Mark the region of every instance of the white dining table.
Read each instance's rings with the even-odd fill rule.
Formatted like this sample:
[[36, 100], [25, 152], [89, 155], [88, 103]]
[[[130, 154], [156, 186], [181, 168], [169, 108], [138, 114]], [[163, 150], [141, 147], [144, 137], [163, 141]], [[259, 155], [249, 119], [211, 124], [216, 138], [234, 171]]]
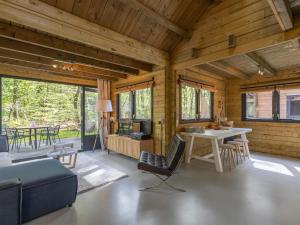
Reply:
[[[180, 135], [187, 141], [185, 157], [185, 161], [186, 163], [190, 163], [191, 158], [193, 158], [212, 163], [214, 163], [216, 168], [217, 172], [223, 172], [223, 168], [221, 160], [220, 153], [219, 145], [222, 144], [225, 138], [236, 136], [240, 136], [243, 141], [247, 140], [246, 134], [252, 132], [252, 128], [229, 128], [231, 129], [221, 130], [206, 129], [204, 133], [197, 133], [181, 132]], [[212, 149], [212, 153], [202, 156], [200, 156], [192, 154], [194, 143], [195, 138], [210, 139], [211, 141]], [[247, 143], [245, 149], [244, 154], [245, 154], [249, 157], [250, 157], [250, 153], [248, 144]], [[190, 137], [190, 140], [188, 141], [188, 137]]]

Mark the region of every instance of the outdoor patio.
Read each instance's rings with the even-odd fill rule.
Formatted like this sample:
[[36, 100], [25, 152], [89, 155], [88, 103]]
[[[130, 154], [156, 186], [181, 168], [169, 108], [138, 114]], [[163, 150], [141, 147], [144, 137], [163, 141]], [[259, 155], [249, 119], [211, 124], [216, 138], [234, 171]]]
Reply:
[[81, 138], [79, 137], [77, 138], [69, 138], [61, 139], [61, 141], [56, 140], [58, 141], [55, 143], [50, 144], [52, 145], [46, 145], [46, 143], [42, 143], [40, 147], [36, 150], [29, 145], [27, 143], [26, 147], [23, 143], [20, 148], [20, 149], [15, 148], [10, 150], [11, 157], [13, 161], [18, 161], [26, 159], [32, 159], [36, 158], [45, 157], [46, 156], [48, 151], [52, 150], [54, 148], [53, 146], [57, 143], [61, 144], [62, 143], [74, 143], [74, 147], [77, 149], [81, 149]]

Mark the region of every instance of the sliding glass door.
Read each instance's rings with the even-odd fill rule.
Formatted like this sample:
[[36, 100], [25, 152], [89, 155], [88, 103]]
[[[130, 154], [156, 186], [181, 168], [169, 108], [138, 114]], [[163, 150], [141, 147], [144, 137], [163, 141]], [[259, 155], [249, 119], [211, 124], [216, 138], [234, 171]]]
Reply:
[[99, 140], [99, 138], [96, 139], [97, 134], [98, 130], [98, 121], [97, 102], [98, 96], [97, 89], [95, 88], [90, 88], [84, 87], [83, 90], [83, 97], [82, 95], [83, 101], [82, 100], [83, 108], [83, 113], [82, 111], [83, 116], [83, 120], [84, 122], [82, 128], [82, 134], [83, 150], [90, 150], [94, 149], [94, 144], [96, 149], [99, 149], [100, 145]]
[[[96, 107], [98, 95], [97, 89], [93, 88], [40, 81], [0, 76], [0, 118], [0, 122], [1, 132], [9, 136], [11, 152], [16, 153], [16, 158], [24, 158], [41, 156], [46, 154], [52, 148], [54, 143], [73, 142], [78, 150], [93, 150], [98, 128], [98, 113]], [[49, 138], [48, 133], [49, 129], [56, 128], [57, 135], [53, 135]], [[94, 148], [100, 148], [99, 137]]]

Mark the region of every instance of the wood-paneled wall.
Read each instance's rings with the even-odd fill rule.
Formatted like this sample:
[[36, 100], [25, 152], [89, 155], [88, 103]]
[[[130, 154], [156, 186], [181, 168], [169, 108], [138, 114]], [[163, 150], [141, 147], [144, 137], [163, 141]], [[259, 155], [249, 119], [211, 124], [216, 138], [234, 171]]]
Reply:
[[[188, 70], [178, 70], [180, 71], [176, 71], [176, 76], [178, 80], [179, 76], [180, 75], [184, 75], [191, 78], [198, 79], [207, 83], [212, 84], [215, 86], [216, 91], [214, 95], [214, 115], [216, 115], [220, 113], [221, 108], [220, 108], [223, 103], [224, 111], [226, 106], [225, 103], [225, 98], [226, 90], [225, 92], [226, 84], [226, 79], [217, 79], [203, 75], [200, 73]], [[201, 126], [205, 127], [211, 122], [189, 123], [180, 123], [179, 120], [179, 103], [180, 105], [179, 96], [179, 84], [177, 84], [176, 87], [176, 131], [178, 132], [184, 127], [197, 127]], [[211, 151], [211, 144], [209, 140], [197, 139], [195, 139], [193, 154], [204, 155]]]
[[[237, 49], [228, 49], [228, 35], [235, 35], [237, 46], [242, 46], [251, 42], [271, 36], [282, 32], [280, 27], [267, 1], [263, 0], [227, 0], [220, 3], [212, 5], [201, 18], [194, 29], [193, 35], [191, 39], [178, 45], [172, 55], [172, 61], [177, 64], [181, 62], [188, 61], [193, 59], [193, 50], [197, 49], [199, 58], [219, 52], [221, 53], [212, 57], [213, 60], [217, 60], [215, 56], [223, 56], [227, 57], [231, 54], [235, 54]], [[252, 45], [252, 50], [255, 50], [256, 45]]]
[[234, 121], [236, 127], [245, 127], [252, 128], [253, 132], [248, 135], [250, 142], [250, 150], [268, 153], [288, 156], [295, 157], [300, 157], [300, 123], [269, 122], [263, 122], [241, 121], [241, 100], [240, 85], [272, 81], [291, 78], [299, 78], [299, 74], [296, 74], [294, 70], [289, 71], [281, 72], [280, 71], [278, 75], [271, 78], [265, 78], [257, 75], [252, 77], [250, 80], [230, 79], [228, 80], [226, 106], [227, 104], [227, 113], [228, 119]]
[[[155, 153], [160, 154], [161, 150], [161, 141], [163, 141], [163, 146], [165, 146], [165, 142], [166, 128], [164, 124], [163, 131], [161, 135], [161, 127], [159, 123], [162, 120], [166, 118], [165, 111], [166, 100], [165, 91], [165, 70], [160, 71], [151, 73], [139, 76], [131, 77], [127, 79], [116, 81], [118, 82], [112, 82], [112, 96], [111, 94], [113, 105], [113, 116], [115, 117], [115, 121], [117, 121], [116, 116], [117, 103], [116, 87], [149, 79], [153, 77], [154, 78], [153, 97], [153, 129], [154, 149]], [[117, 123], [115, 123], [115, 132], [117, 129]], [[162, 152], [164, 153], [165, 149], [163, 148]]]

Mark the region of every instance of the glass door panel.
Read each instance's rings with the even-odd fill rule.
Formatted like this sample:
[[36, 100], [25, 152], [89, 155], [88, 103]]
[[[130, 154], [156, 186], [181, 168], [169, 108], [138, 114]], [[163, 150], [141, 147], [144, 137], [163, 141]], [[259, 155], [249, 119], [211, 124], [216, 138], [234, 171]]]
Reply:
[[[84, 111], [83, 115], [84, 115], [83, 121], [84, 119], [83, 134], [84, 132], [83, 139], [83, 150], [92, 150], [94, 146], [95, 141], [98, 129], [98, 118], [97, 105], [98, 93], [96, 88], [84, 88], [84, 92], [83, 96], [84, 100]], [[97, 139], [96, 145], [96, 149], [100, 147], [99, 141]]]

